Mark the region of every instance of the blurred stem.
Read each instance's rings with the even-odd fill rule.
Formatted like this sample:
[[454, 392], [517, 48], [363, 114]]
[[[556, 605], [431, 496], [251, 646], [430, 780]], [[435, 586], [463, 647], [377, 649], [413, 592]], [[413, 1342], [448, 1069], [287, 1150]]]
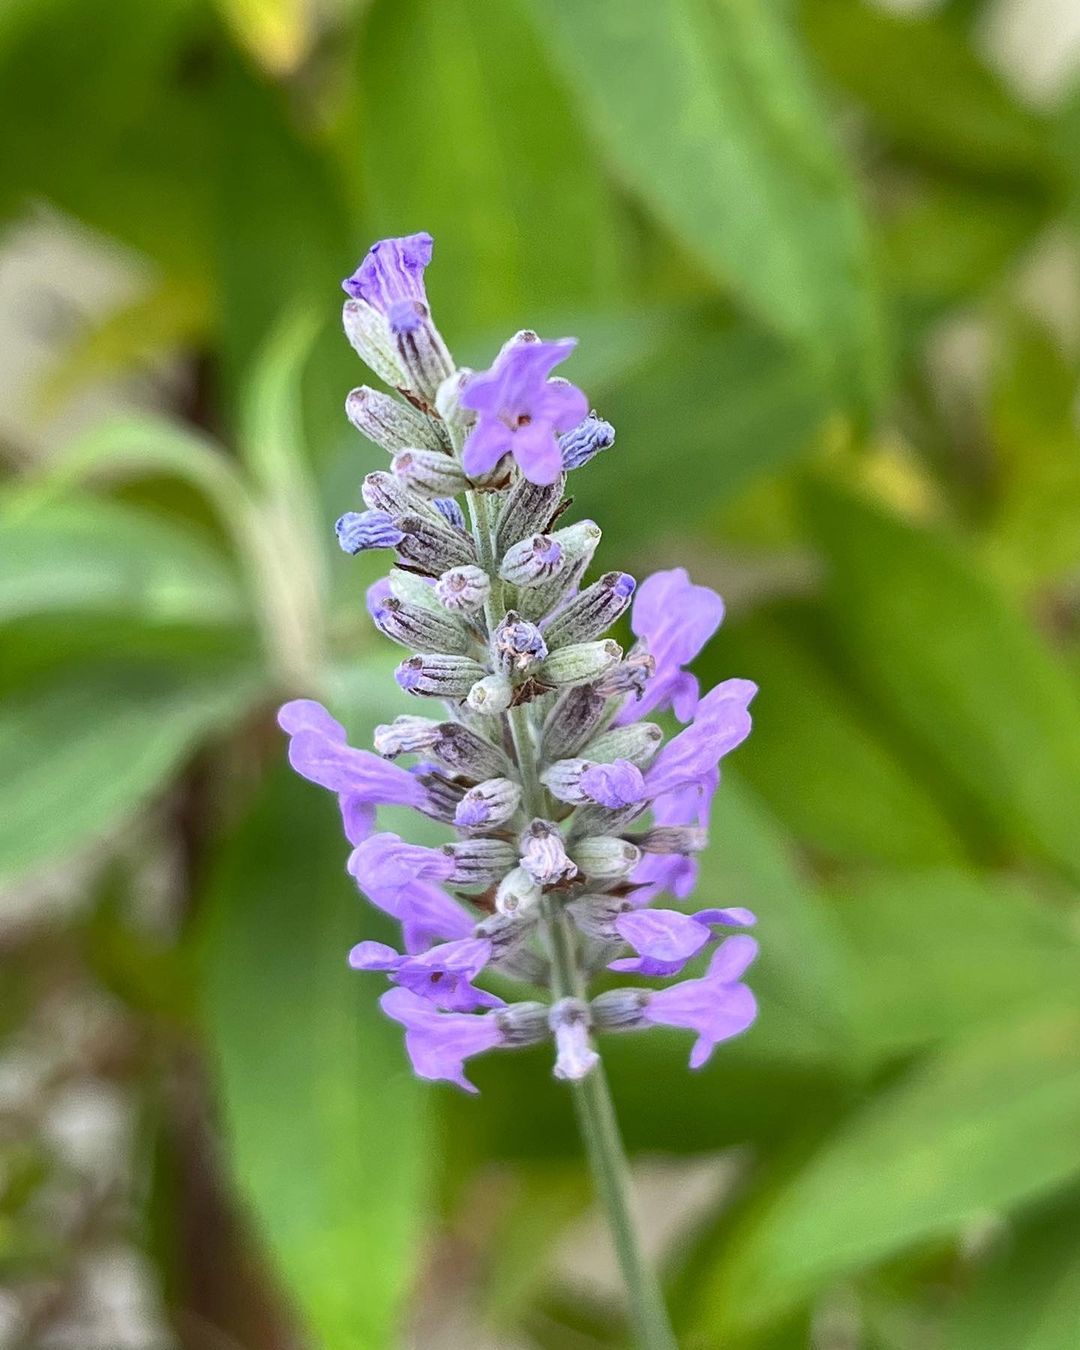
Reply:
[[[584, 1079], [571, 1083], [575, 1110], [594, 1183], [607, 1217], [617, 1260], [624, 1280], [636, 1339], [641, 1350], [678, 1350], [658, 1280], [643, 1253], [630, 1205], [631, 1181], [629, 1167], [603, 1066], [601, 1061]], [[552, 960], [552, 991], [557, 999], [568, 997], [585, 1000], [586, 983], [578, 958], [576, 934], [559, 900], [547, 894], [541, 904]], [[511, 708], [507, 715], [521, 782], [523, 807], [529, 819], [550, 815], [546, 791], [540, 781], [535, 727], [528, 704]], [[481, 494], [469, 493], [467, 498], [479, 562], [493, 579], [492, 592], [484, 611], [490, 633], [502, 618], [502, 596], [488, 511]]]

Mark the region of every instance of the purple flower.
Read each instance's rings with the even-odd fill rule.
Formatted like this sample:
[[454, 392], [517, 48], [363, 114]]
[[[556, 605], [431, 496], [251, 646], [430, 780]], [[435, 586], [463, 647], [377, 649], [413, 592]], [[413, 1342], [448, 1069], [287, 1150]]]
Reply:
[[618, 915], [612, 923], [619, 936], [638, 952], [638, 957], [621, 958], [610, 963], [608, 968], [614, 971], [664, 978], [679, 974], [688, 962], [712, 940], [712, 925], [737, 926], [752, 926], [757, 919], [750, 911], [742, 908], [702, 910], [692, 915], [670, 910], [644, 909], [631, 911]]
[[698, 701], [698, 680], [682, 668], [695, 658], [719, 627], [725, 611], [720, 596], [705, 586], [692, 584], [685, 569], [678, 568], [652, 574], [639, 588], [632, 608], [631, 624], [633, 631], [656, 662], [655, 672], [649, 680], [641, 699], [624, 707], [616, 720], [618, 725], [633, 721], [656, 709], [672, 708], [680, 721], [689, 722]]
[[386, 972], [393, 983], [408, 989], [440, 1008], [461, 1012], [474, 1011], [479, 1008], [503, 1006], [503, 1000], [488, 992], [474, 988], [472, 982], [491, 958], [492, 944], [490, 940], [472, 937], [436, 945], [420, 955], [402, 955], [387, 945], [372, 941], [361, 942], [350, 950], [349, 963], [353, 969]]
[[570, 354], [577, 342], [572, 338], [545, 343], [532, 334], [523, 334], [504, 345], [490, 370], [473, 376], [464, 387], [460, 400], [463, 407], [477, 411], [477, 421], [465, 443], [461, 462], [468, 476], [476, 478], [490, 471], [506, 453], [512, 453], [524, 477], [539, 485], [555, 483], [562, 471], [562, 454], [556, 434], [574, 428], [585, 416], [589, 408], [582, 392], [567, 382], [547, 379], [552, 369]]
[[427, 305], [423, 271], [432, 259], [433, 238], [425, 232], [408, 236], [382, 240], [372, 247], [357, 270], [342, 282], [342, 288], [352, 298], [366, 303], [385, 317], [392, 329], [407, 329], [414, 321], [416, 302]]
[[457, 1012], [440, 1012], [428, 1001], [407, 988], [397, 987], [386, 992], [380, 999], [380, 1005], [386, 1014], [404, 1025], [406, 1048], [417, 1076], [432, 1080], [448, 1080], [470, 1092], [478, 1091], [464, 1075], [464, 1060], [505, 1043], [498, 1013], [477, 1014]]
[[715, 784], [716, 767], [719, 760], [743, 741], [750, 732], [751, 722], [748, 706], [757, 691], [757, 686], [747, 680], [731, 679], [715, 687], [698, 703], [693, 722], [665, 745], [645, 775], [647, 794], [656, 797], [693, 783], [706, 790]]
[[346, 868], [372, 903], [401, 922], [406, 949], [412, 954], [424, 950], [436, 941], [470, 937], [475, 923], [464, 910], [438, 883], [447, 879], [454, 869], [454, 859], [441, 851], [405, 843], [396, 834], [380, 833], [365, 839], [351, 854]]
[[628, 760], [617, 759], [609, 764], [593, 764], [582, 773], [580, 787], [586, 797], [611, 810], [618, 810], [645, 800], [644, 779], [640, 769]]
[[338, 796], [346, 837], [354, 845], [360, 844], [372, 831], [376, 805], [404, 805], [423, 810], [428, 799], [423, 787], [408, 771], [369, 752], [349, 747], [344, 729], [322, 705], [312, 700], [300, 699], [287, 703], [279, 710], [277, 722], [290, 736], [289, 761], [295, 771], [310, 781], [334, 791]]
[[757, 1006], [752, 991], [738, 980], [757, 954], [757, 943], [749, 936], [737, 935], [726, 940], [716, 949], [704, 978], [687, 980], [651, 994], [642, 1009], [642, 1018], [649, 1023], [693, 1030], [699, 1035], [690, 1055], [690, 1068], [700, 1068], [706, 1061], [717, 1044], [746, 1030], [756, 1018]]
[[404, 532], [398, 528], [393, 519], [387, 512], [380, 510], [368, 510], [362, 513], [347, 512], [336, 521], [335, 530], [339, 544], [343, 551], [351, 555], [370, 549], [394, 547], [404, 539]]

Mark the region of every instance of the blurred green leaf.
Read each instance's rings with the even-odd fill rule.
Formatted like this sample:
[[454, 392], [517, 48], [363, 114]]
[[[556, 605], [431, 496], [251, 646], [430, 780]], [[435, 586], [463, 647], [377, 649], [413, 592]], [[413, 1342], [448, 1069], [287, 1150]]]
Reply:
[[1074, 806], [1080, 792], [1080, 702], [1067, 672], [1000, 591], [953, 539], [908, 525], [856, 493], [820, 479], [806, 488], [806, 520], [828, 563], [827, 594], [841, 645], [859, 682], [937, 768], [963, 790], [984, 821], [995, 847], [1028, 848], [1074, 877], [1080, 877], [1080, 841]]
[[822, 112], [790, 28], [776, 9], [744, 0], [664, 0], [629, 7], [617, 0], [532, 2], [539, 30], [550, 37], [572, 88], [616, 170], [657, 215], [757, 317], [805, 349], [822, 372], [840, 376], [862, 402], [874, 402], [883, 385], [883, 353], [867, 239], [852, 186], [828, 137]]
[[325, 663], [326, 557], [330, 528], [320, 528], [317, 486], [307, 460], [301, 401], [302, 374], [318, 329], [313, 314], [306, 310], [285, 313], [255, 361], [243, 391], [241, 415], [241, 449], [258, 494], [257, 519], [247, 536], [252, 554], [252, 571], [261, 601], [272, 649], [285, 678], [299, 690], [313, 688]]
[[[338, 283], [353, 264], [357, 230], [326, 137], [312, 117], [304, 118], [299, 101], [237, 51], [218, 43], [205, 101], [213, 111], [213, 133], [207, 138], [205, 174], [211, 189], [212, 268], [220, 303], [219, 347], [222, 370], [220, 393], [230, 423], [236, 419], [243, 383], [282, 316], [316, 304], [329, 319], [342, 299]], [[325, 397], [339, 411], [354, 358], [339, 332], [327, 363]]]
[[903, 865], [955, 861], [964, 854], [963, 844], [930, 792], [832, 670], [813, 637], [823, 626], [816, 606], [791, 604], [727, 623], [713, 647], [725, 670], [754, 678], [761, 690], [754, 703], [754, 730], [751, 746], [740, 762], [740, 773], [800, 841], [841, 858]]
[[[499, 322], [533, 326], [535, 309], [612, 296], [618, 282], [620, 237], [612, 194], [549, 68], [547, 56], [517, 0], [386, 0], [373, 5], [364, 35], [360, 97], [364, 202], [374, 236], [428, 228], [436, 238], [435, 260], [427, 278], [436, 314], [451, 343], [456, 332]], [[493, 357], [497, 344], [486, 353], [484, 365]]]
[[821, 387], [806, 366], [775, 340], [745, 324], [721, 328], [704, 317], [689, 317], [675, 340], [662, 346], [644, 371], [631, 368], [606, 388], [601, 383], [602, 413], [617, 427], [617, 446], [593, 462], [574, 479], [575, 508], [596, 517], [614, 548], [640, 547], [641, 542], [670, 531], [684, 532], [754, 479], [789, 464], [810, 449], [829, 408]]
[[201, 99], [199, 62], [185, 72], [185, 58], [206, 35], [201, 7], [186, 0], [162, 0], [149, 6], [138, 0], [37, 0], [33, 6], [17, 6], [16, 22], [0, 48], [0, 112], [5, 130], [0, 153], [0, 212], [9, 217], [22, 213], [34, 199], [43, 197], [74, 217], [191, 278], [206, 270], [209, 238], [208, 180], [203, 172], [208, 111]]
[[396, 1343], [394, 1328], [414, 1273], [425, 1206], [426, 1140], [422, 1087], [407, 1069], [399, 1029], [379, 1012], [374, 984], [347, 968], [346, 954], [372, 916], [362, 912], [343, 865], [347, 849], [333, 802], [281, 767], [254, 809], [226, 843], [209, 879], [203, 953], [206, 1028], [216, 1064], [235, 1179], [296, 1302], [325, 1350], [379, 1350]]
[[208, 540], [161, 517], [102, 498], [73, 497], [21, 511], [17, 492], [0, 500], [0, 621], [50, 613], [119, 614], [150, 625], [239, 623], [247, 614], [235, 571]]
[[1080, 1010], [1074, 1009], [987, 1031], [945, 1052], [870, 1103], [785, 1184], [759, 1203], [701, 1291], [695, 1326], [702, 1346], [724, 1343], [725, 1336], [769, 1322], [809, 1296], [920, 1241], [948, 1238], [988, 1211], [1013, 1208], [1047, 1192], [1080, 1171]]
[[745, 1039], [750, 1047], [756, 1035], [766, 1040], [772, 1020], [783, 1013], [786, 1024], [775, 1040], [789, 1054], [801, 1052], [842, 1061], [853, 1053], [855, 1035], [849, 994], [850, 956], [844, 936], [829, 908], [810, 881], [799, 875], [788, 841], [755, 794], [738, 781], [742, 763], [752, 755], [752, 740], [731, 769], [727, 768], [714, 804], [710, 826], [710, 846], [702, 856], [695, 903], [745, 906], [757, 912], [759, 922], [755, 930], [763, 951], [754, 969], [754, 983], [761, 1009], [759, 1021]]
[[852, 949], [852, 988], [860, 1034], [880, 1052], [893, 1054], [976, 1031], [984, 1023], [1061, 998], [1073, 1002], [1080, 983], [1080, 941], [1072, 923], [1017, 885], [1002, 879], [940, 868], [930, 872], [888, 874], [835, 887], [835, 911]]
[[1080, 1342], [1080, 1209], [1074, 1201], [1048, 1214], [1038, 1212], [1017, 1231], [1001, 1235], [1000, 1247], [949, 1320], [946, 1331], [948, 1350], [1074, 1350]]
[[0, 761], [5, 765], [0, 790], [0, 881], [11, 881], [47, 859], [63, 858], [118, 823], [164, 784], [205, 736], [222, 727], [250, 704], [259, 686], [245, 668], [205, 671], [179, 662], [170, 669], [79, 666], [55, 678], [6, 694], [0, 709]]
[[886, 270], [893, 287], [909, 305], [918, 305], [923, 317], [986, 288], [1027, 248], [1048, 219], [1047, 205], [1027, 195], [933, 178], [904, 201], [883, 227], [882, 238]]
[[969, 34], [948, 16], [899, 14], [864, 0], [801, 0], [799, 11], [809, 43], [831, 79], [857, 99], [879, 132], [918, 158], [962, 176], [1021, 185], [1036, 192], [1057, 175], [1046, 122], [1011, 96], [1003, 83], [978, 56]]
[[988, 557], [1018, 581], [1021, 591], [1033, 590], [1046, 581], [1060, 579], [1080, 562], [1080, 432], [1076, 420], [1077, 367], [1065, 355], [1052, 334], [1035, 320], [1014, 312], [1002, 323], [991, 398], [991, 432], [997, 456], [995, 489], [986, 547]]

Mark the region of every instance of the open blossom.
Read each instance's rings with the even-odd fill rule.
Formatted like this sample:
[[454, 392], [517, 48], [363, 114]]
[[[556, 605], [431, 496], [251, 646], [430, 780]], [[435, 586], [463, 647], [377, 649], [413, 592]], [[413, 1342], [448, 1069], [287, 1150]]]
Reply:
[[490, 940], [471, 937], [438, 944], [418, 954], [400, 954], [386, 944], [370, 941], [358, 943], [349, 954], [349, 964], [353, 969], [385, 972], [391, 980], [441, 1008], [454, 1011], [473, 1011], [480, 1008], [502, 1006], [504, 1001], [491, 993], [475, 988], [471, 982], [491, 960], [492, 944]]
[[631, 619], [632, 630], [655, 663], [655, 670], [639, 700], [629, 701], [619, 713], [619, 722], [635, 720], [655, 711], [670, 707], [681, 722], [689, 722], [698, 703], [698, 680], [684, 668], [695, 658], [715, 633], [723, 619], [724, 607], [721, 598], [708, 587], [692, 584], [684, 567], [655, 573], [642, 583], [635, 598]]
[[[352, 969], [390, 981], [380, 1006], [401, 1025], [416, 1074], [473, 1091], [464, 1066], [476, 1054], [548, 1041], [556, 1077], [572, 1081], [589, 1076], [599, 1062], [597, 1034], [660, 1025], [695, 1032], [691, 1066], [701, 1066], [718, 1043], [750, 1027], [757, 1007], [742, 977], [758, 949], [751, 938], [723, 932], [756, 923], [749, 909], [719, 905], [687, 912], [667, 906], [693, 892], [721, 760], [747, 737], [755, 684], [730, 678], [702, 696], [689, 666], [722, 622], [722, 600], [678, 567], [637, 582], [624, 571], [586, 578], [601, 533], [594, 521], [564, 522], [566, 478], [614, 443], [614, 429], [590, 409], [582, 391], [552, 373], [576, 344], [520, 332], [479, 375], [456, 370], [429, 313], [423, 274], [433, 255], [430, 235], [416, 234], [377, 243], [346, 283], [346, 331], [357, 352], [404, 399], [362, 388], [348, 397], [349, 419], [394, 457], [390, 469], [367, 473], [361, 492], [365, 510], [343, 512], [336, 526], [345, 552], [392, 551], [392, 571], [367, 589], [366, 606], [374, 627], [406, 651], [393, 677], [412, 708], [375, 728], [374, 752], [350, 747], [342, 725], [314, 700], [294, 699], [279, 712], [294, 770], [337, 796], [351, 850], [346, 866], [362, 896], [401, 925], [401, 942], [358, 941], [347, 957]], [[442, 832], [438, 842], [420, 845], [378, 826], [380, 809], [407, 806], [423, 814]], [[663, 988], [589, 989], [605, 972], [677, 982]], [[628, 609], [636, 644], [626, 653], [608, 632]], [[671, 709], [683, 726], [670, 740], [647, 714]], [[529, 996], [504, 1002], [507, 981], [520, 981]], [[689, 962], [709, 959], [704, 976], [682, 979]], [[499, 995], [484, 986], [492, 973], [500, 975]]]
[[588, 410], [584, 395], [572, 384], [548, 379], [553, 368], [567, 358], [576, 344], [574, 340], [542, 341], [532, 334], [520, 335], [504, 346], [491, 369], [470, 378], [460, 396], [462, 406], [477, 413], [476, 423], [465, 443], [461, 462], [467, 474], [475, 478], [489, 472], [505, 454], [511, 453], [525, 479], [542, 486], [556, 482], [563, 469], [563, 456], [556, 433], [569, 431], [583, 420]]
[[690, 1066], [697, 1069], [707, 1061], [717, 1044], [745, 1030], [754, 1020], [757, 1010], [753, 992], [739, 979], [757, 955], [757, 942], [747, 936], [737, 935], [726, 940], [714, 953], [705, 976], [700, 979], [686, 980], [651, 994], [643, 1010], [643, 1019], [652, 1024], [691, 1029], [699, 1036], [691, 1051]]

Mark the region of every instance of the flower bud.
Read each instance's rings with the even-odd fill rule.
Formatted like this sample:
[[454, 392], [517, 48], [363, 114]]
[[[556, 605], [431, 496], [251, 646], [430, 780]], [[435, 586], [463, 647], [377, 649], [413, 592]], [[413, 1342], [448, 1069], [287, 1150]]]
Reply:
[[426, 792], [426, 801], [423, 809], [429, 816], [449, 824], [453, 824], [457, 807], [465, 791], [464, 785], [450, 778], [434, 765], [417, 766], [413, 771]]
[[500, 577], [518, 587], [532, 587], [549, 580], [560, 572], [566, 563], [561, 546], [550, 536], [536, 534], [515, 544], [507, 552], [500, 567]]
[[486, 676], [476, 682], [468, 692], [467, 701], [470, 708], [477, 712], [493, 715], [497, 715], [506, 711], [513, 700], [514, 688], [506, 676], [498, 674]]
[[557, 1049], [557, 1056], [554, 1073], [557, 1078], [564, 1080], [577, 1081], [585, 1077], [599, 1063], [599, 1056], [590, 1044], [589, 1035], [591, 1020], [588, 1006], [583, 1000], [575, 998], [562, 998], [549, 1009], [549, 1025], [555, 1037]]
[[480, 829], [495, 828], [511, 819], [517, 810], [521, 799], [521, 787], [507, 777], [494, 777], [478, 784], [465, 793], [455, 812], [455, 824], [462, 829]]
[[521, 918], [535, 909], [541, 899], [542, 893], [540, 885], [523, 866], [518, 866], [509, 872], [500, 883], [496, 892], [495, 905], [499, 914], [508, 917]]
[[433, 324], [428, 306], [420, 300], [394, 305], [389, 327], [394, 342], [398, 364], [404, 376], [400, 383], [429, 406], [433, 406], [438, 388], [454, 371], [453, 361], [440, 334]]
[[420, 654], [412, 657], [400, 664], [395, 671], [395, 680], [402, 689], [413, 695], [457, 699], [466, 697], [470, 689], [485, 672], [478, 662], [463, 656], [436, 654]]
[[656, 755], [663, 740], [663, 732], [656, 723], [640, 722], [608, 730], [590, 741], [582, 751], [582, 756], [598, 763], [610, 763], [617, 759], [625, 759], [641, 768], [647, 767]]
[[399, 568], [394, 568], [387, 579], [390, 594], [405, 604], [428, 609], [437, 614], [443, 614], [443, 609], [437, 598], [433, 584], [429, 579]]
[[622, 655], [622, 648], [611, 639], [562, 647], [547, 656], [538, 673], [543, 681], [556, 687], [589, 683], [599, 680], [619, 663]]
[[509, 611], [496, 629], [492, 639], [492, 653], [495, 661], [507, 676], [522, 675], [533, 671], [548, 654], [546, 643], [538, 628], [534, 624], [524, 621], [515, 611]]
[[634, 845], [620, 838], [602, 835], [581, 839], [574, 846], [573, 859], [583, 874], [594, 880], [614, 880], [627, 876], [640, 861], [641, 851]]
[[366, 505], [370, 508], [387, 513], [396, 519], [405, 514], [420, 514], [433, 517], [435, 511], [425, 500], [410, 490], [406, 484], [387, 471], [375, 471], [366, 475], [361, 485], [361, 494]]
[[396, 546], [404, 538], [403, 533], [389, 514], [381, 510], [369, 510], [362, 513], [347, 512], [338, 519], [335, 525], [335, 531], [340, 547], [347, 553], [354, 555], [364, 550]]
[[376, 751], [385, 758], [392, 758], [405, 753], [423, 753], [429, 751], [437, 739], [440, 724], [432, 719], [416, 716], [398, 715], [391, 724], [381, 724], [374, 729], [373, 742]]
[[466, 523], [464, 513], [458, 502], [453, 497], [440, 497], [432, 500], [432, 504], [446, 522], [459, 531], [466, 532]]
[[435, 451], [448, 449], [435, 422], [410, 405], [393, 396], [364, 386], [352, 390], [347, 397], [345, 407], [347, 416], [352, 425], [375, 444], [392, 454], [402, 449], [419, 447]]
[[626, 899], [605, 894], [590, 894], [580, 896], [567, 903], [566, 907], [579, 931], [590, 937], [607, 942], [621, 940], [614, 924], [615, 919], [621, 914], [629, 911], [632, 907]]
[[461, 623], [445, 612], [438, 612], [426, 607], [407, 605], [391, 595], [374, 609], [372, 616], [376, 625], [385, 636], [412, 650], [435, 650], [448, 653], [466, 654], [472, 646], [472, 639]]
[[548, 1006], [538, 1002], [520, 1002], [500, 1008], [493, 1014], [501, 1031], [504, 1044], [511, 1047], [530, 1045], [547, 1039], [551, 1035], [548, 1021]]
[[513, 545], [530, 535], [548, 530], [559, 512], [563, 497], [565, 478], [561, 477], [552, 484], [538, 485], [521, 476], [507, 492], [496, 525], [496, 551], [498, 556], [504, 556]]
[[458, 463], [451, 455], [437, 450], [406, 448], [396, 454], [391, 465], [392, 473], [411, 491], [424, 498], [452, 497], [468, 488], [468, 481]]
[[460, 397], [462, 389], [475, 372], [468, 368], [459, 368], [446, 378], [436, 391], [435, 402], [436, 411], [445, 424], [461, 432], [474, 420], [475, 414], [461, 406]]
[[574, 428], [559, 437], [559, 444], [562, 455], [564, 470], [569, 471], [580, 467], [614, 443], [615, 432], [611, 424], [591, 413]]
[[555, 576], [523, 592], [519, 598], [519, 604], [526, 616], [538, 618], [552, 613], [568, 596], [573, 596], [590, 564], [601, 537], [600, 528], [593, 521], [583, 521], [549, 534], [552, 539], [563, 551], [564, 565]]
[[[541, 758], [548, 763], [575, 755], [603, 722], [608, 701], [600, 696], [593, 686], [586, 684], [567, 688], [562, 691], [545, 719], [541, 739]], [[589, 757], [598, 761], [603, 757], [592, 752]]]
[[349, 299], [344, 302], [342, 316], [344, 330], [350, 344], [360, 357], [378, 377], [395, 388], [404, 384], [404, 373], [395, 349], [395, 343], [384, 315], [362, 300]]
[[643, 1011], [651, 997], [651, 990], [639, 988], [621, 988], [604, 992], [590, 1002], [590, 1011], [594, 1026], [601, 1031], [630, 1029], [644, 1024]]
[[642, 696], [648, 680], [655, 672], [655, 659], [646, 652], [634, 650], [626, 659], [609, 670], [597, 683], [597, 692], [606, 698], [631, 694], [638, 698]]
[[432, 746], [432, 752], [448, 767], [474, 781], [504, 777], [510, 770], [509, 762], [504, 751], [474, 731], [458, 722], [444, 722], [439, 725], [438, 734]]
[[491, 585], [489, 576], [478, 565], [469, 565], [451, 569], [440, 576], [435, 586], [435, 594], [446, 609], [460, 613], [472, 613], [481, 609], [490, 595]]
[[544, 627], [545, 639], [552, 648], [565, 645], [590, 641], [600, 636], [619, 618], [629, 605], [636, 586], [634, 579], [626, 573], [609, 572], [568, 602]]
[[567, 854], [561, 833], [555, 824], [541, 819], [534, 819], [524, 833], [521, 840], [521, 867], [541, 886], [552, 885], [577, 875], [578, 868]]
[[528, 940], [533, 931], [538, 914], [535, 907], [528, 913], [493, 913], [478, 924], [475, 929], [475, 936], [491, 943], [491, 962], [496, 963], [502, 962]]
[[448, 880], [452, 883], [470, 886], [486, 886], [505, 877], [508, 871], [514, 868], [517, 861], [517, 853], [512, 845], [501, 840], [486, 838], [474, 838], [444, 845], [442, 851], [454, 860], [454, 869]]
[[633, 837], [634, 844], [646, 852], [657, 854], [674, 854], [685, 855], [703, 850], [707, 844], [707, 832], [704, 828], [693, 826], [656, 826]]
[[643, 777], [639, 769], [626, 760], [617, 760], [609, 764], [596, 764], [583, 758], [559, 760], [541, 774], [541, 780], [559, 800], [572, 804], [594, 802], [610, 810], [619, 810], [645, 801], [646, 795]]
[[399, 555], [434, 577], [456, 567], [474, 565], [476, 561], [475, 548], [472, 539], [436, 516], [439, 523], [420, 515], [408, 515], [398, 518], [397, 524], [403, 534], [398, 544]]

